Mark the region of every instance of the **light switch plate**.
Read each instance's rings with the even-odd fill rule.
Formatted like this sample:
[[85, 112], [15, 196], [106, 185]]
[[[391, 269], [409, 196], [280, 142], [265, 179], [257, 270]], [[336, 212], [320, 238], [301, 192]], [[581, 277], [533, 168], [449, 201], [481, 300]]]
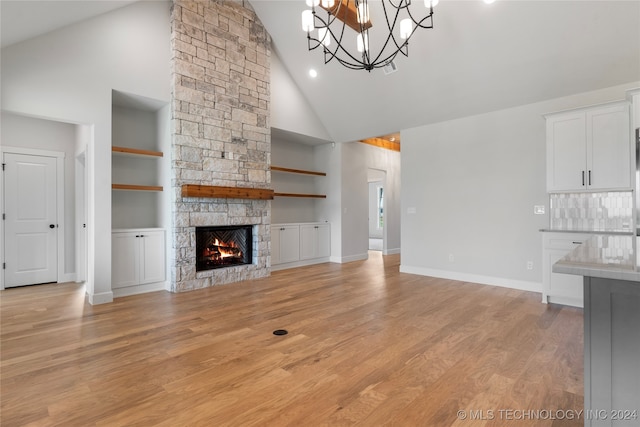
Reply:
[[542, 215], [545, 214], [545, 206], [543, 205], [534, 205], [534, 214], [538, 215]]

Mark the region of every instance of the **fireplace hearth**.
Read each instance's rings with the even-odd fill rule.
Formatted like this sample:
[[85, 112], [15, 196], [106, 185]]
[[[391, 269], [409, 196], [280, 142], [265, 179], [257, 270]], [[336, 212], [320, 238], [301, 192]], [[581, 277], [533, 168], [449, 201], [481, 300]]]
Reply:
[[253, 226], [249, 225], [241, 226], [218, 226], [196, 227], [196, 271], [202, 271], [248, 264], [252, 264], [252, 252], [253, 254], [252, 242], [253, 238], [252, 233]]

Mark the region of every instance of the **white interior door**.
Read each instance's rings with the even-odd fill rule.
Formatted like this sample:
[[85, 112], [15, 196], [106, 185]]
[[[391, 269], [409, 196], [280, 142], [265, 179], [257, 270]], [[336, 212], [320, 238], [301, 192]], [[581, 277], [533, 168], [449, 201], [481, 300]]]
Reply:
[[4, 189], [5, 201], [5, 287], [10, 287], [55, 282], [57, 281], [57, 233], [56, 158], [43, 156], [5, 153], [4, 157], [5, 169]]

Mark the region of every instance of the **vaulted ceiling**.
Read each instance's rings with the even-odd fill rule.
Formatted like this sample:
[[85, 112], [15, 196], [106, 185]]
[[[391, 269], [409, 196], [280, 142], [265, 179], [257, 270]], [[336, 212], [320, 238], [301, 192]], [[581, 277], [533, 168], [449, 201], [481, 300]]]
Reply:
[[[386, 76], [381, 69], [370, 72], [349, 70], [334, 62], [324, 65], [321, 51], [308, 52], [306, 37], [301, 28], [301, 13], [306, 7], [304, 0], [248, 0], [272, 37], [274, 49], [295, 82], [314, 110], [334, 141], [343, 142], [390, 134], [407, 128], [515, 106], [640, 80], [640, 1], [534, 0], [499, 0], [488, 6], [480, 0], [441, 0], [435, 10], [434, 29], [418, 31], [411, 41], [408, 58], [397, 57], [398, 71]], [[133, 2], [117, 0], [64, 1], [60, 0], [19, 1], [1, 0], [2, 46], [14, 43]], [[384, 26], [383, 20], [371, 11], [374, 29]], [[311, 67], [318, 71], [318, 77], [312, 80], [307, 73]], [[423, 2], [414, 0], [416, 8]]]
[[[321, 51], [308, 52], [306, 35], [301, 28], [301, 12], [307, 8], [303, 0], [248, 0], [272, 37], [274, 50], [335, 141], [342, 142], [383, 135], [412, 127], [496, 110], [640, 80], [640, 1], [556, 1], [498, 0], [489, 6], [480, 0], [467, 1], [443, 0], [435, 8], [434, 29], [418, 31], [411, 40], [408, 58], [397, 56], [398, 71], [386, 76], [380, 68], [371, 72], [348, 70], [334, 61], [324, 65]], [[372, 15], [373, 31], [385, 26], [383, 18]], [[310, 78], [308, 72], [312, 67], [318, 71], [318, 78]], [[422, 5], [422, 1], [414, 1], [415, 7]]]

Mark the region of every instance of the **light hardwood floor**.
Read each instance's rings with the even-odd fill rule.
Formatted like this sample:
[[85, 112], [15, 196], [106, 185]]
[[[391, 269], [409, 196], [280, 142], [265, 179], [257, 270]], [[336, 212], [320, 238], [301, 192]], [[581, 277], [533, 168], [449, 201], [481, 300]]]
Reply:
[[[540, 303], [540, 294], [399, 273], [399, 257], [372, 252], [368, 261], [345, 264], [325, 264], [276, 272], [269, 278], [178, 294], [159, 292], [116, 299], [112, 304], [91, 306], [85, 302], [84, 289], [76, 284], [46, 285], [1, 291], [1, 426], [348, 426], [581, 426], [583, 420], [554, 420], [542, 410], [580, 411], [583, 407], [582, 310]], [[285, 336], [273, 336], [272, 331], [283, 327], [290, 332]]]

